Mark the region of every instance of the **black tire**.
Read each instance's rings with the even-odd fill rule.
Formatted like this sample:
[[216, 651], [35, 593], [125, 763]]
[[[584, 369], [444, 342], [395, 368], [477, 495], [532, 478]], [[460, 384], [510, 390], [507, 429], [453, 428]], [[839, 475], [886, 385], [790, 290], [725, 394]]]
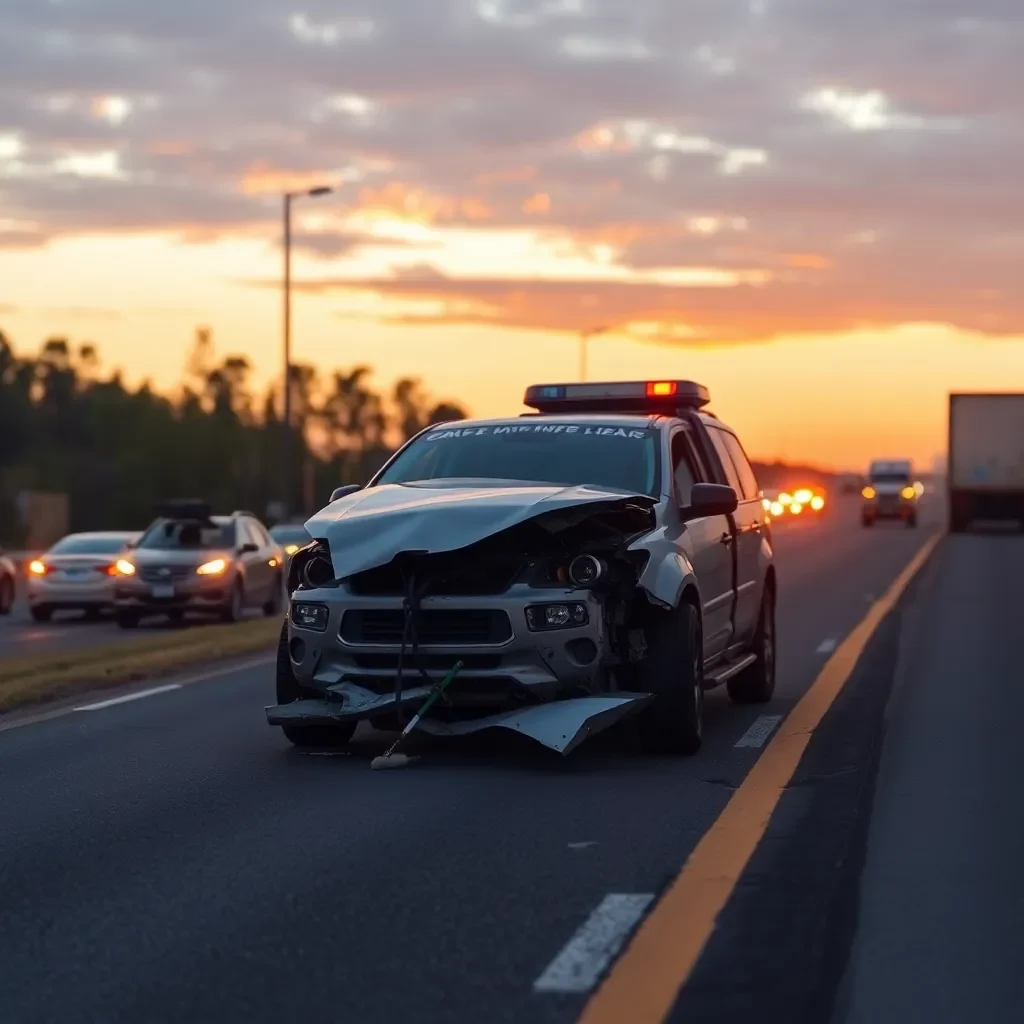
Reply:
[[283, 581], [280, 576], [276, 576], [271, 598], [263, 605], [263, 612], [266, 617], [272, 617], [281, 614], [283, 605]]
[[[335, 748], [345, 746], [350, 740], [356, 729], [356, 722], [340, 722], [336, 725], [281, 726], [284, 736], [295, 746], [301, 748]], [[278, 705], [288, 704], [301, 699], [316, 698], [320, 696], [316, 691], [302, 687], [296, 679], [288, 652], [288, 622], [283, 622], [280, 634], [276, 660], [276, 696]]]
[[0, 577], [0, 615], [7, 615], [11, 612], [15, 598], [15, 584], [11, 577], [5, 575]]
[[867, 528], [873, 527], [875, 521], [873, 517], [867, 516], [861, 516], [862, 527]]
[[648, 632], [648, 656], [644, 662], [645, 689], [655, 694], [655, 701], [642, 713], [638, 724], [642, 746], [648, 753], [689, 755], [697, 752], [702, 744], [704, 691], [703, 686], [703, 653], [701, 627], [697, 609], [687, 601], [672, 612], [659, 615]]
[[134, 611], [127, 610], [125, 611], [117, 611], [115, 614], [116, 621], [119, 627], [125, 629], [133, 629], [139, 626], [140, 617], [138, 613]]
[[775, 690], [777, 657], [776, 632], [776, 605], [774, 588], [768, 584], [764, 591], [752, 653], [756, 655], [756, 661], [727, 682], [726, 686], [730, 699], [736, 704], [766, 703], [771, 700]]
[[45, 623], [51, 620], [53, 613], [53, 607], [42, 604], [30, 606], [30, 614], [32, 619], [38, 623]]
[[965, 533], [969, 525], [969, 521], [964, 516], [955, 514], [950, 517], [949, 531], [952, 533]]
[[237, 580], [232, 586], [231, 593], [228, 603], [223, 607], [220, 613], [221, 620], [226, 623], [233, 623], [241, 620], [244, 614], [245, 600], [244, 588], [241, 580]]
[[917, 513], [907, 517], [906, 524], [907, 528], [913, 529], [918, 527], [918, 522]]

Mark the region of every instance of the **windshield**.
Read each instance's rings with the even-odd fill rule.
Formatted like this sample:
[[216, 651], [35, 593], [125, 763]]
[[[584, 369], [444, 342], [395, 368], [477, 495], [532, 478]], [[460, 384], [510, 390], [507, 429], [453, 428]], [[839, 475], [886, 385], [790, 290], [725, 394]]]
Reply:
[[281, 544], [297, 544], [302, 546], [310, 542], [312, 539], [303, 526], [299, 525], [280, 525], [273, 527], [270, 531], [271, 537], [277, 542]]
[[234, 547], [235, 532], [233, 522], [227, 521], [205, 523], [193, 520], [174, 520], [162, 519], [151, 525], [136, 546], [140, 549], [179, 550], [198, 549], [230, 549]]
[[910, 476], [906, 473], [886, 473], [873, 473], [870, 478], [872, 483], [893, 484], [906, 484], [910, 483]]
[[115, 536], [68, 535], [50, 549], [50, 554], [71, 555], [102, 554], [115, 554], [123, 550], [131, 540], [131, 535]]
[[653, 430], [599, 424], [545, 423], [521, 423], [434, 430], [411, 444], [384, 471], [375, 483], [382, 484], [461, 478], [573, 485], [589, 485], [625, 492], [657, 496], [659, 487], [657, 436]]

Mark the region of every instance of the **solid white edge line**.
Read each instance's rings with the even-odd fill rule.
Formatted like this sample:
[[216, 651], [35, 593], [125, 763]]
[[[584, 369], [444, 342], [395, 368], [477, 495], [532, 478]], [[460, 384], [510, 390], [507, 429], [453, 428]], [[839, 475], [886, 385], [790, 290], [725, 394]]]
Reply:
[[837, 646], [837, 640], [829, 638], [823, 641], [817, 649], [816, 653], [821, 654], [829, 654], [833, 653]]
[[182, 683], [173, 683], [151, 688], [87, 705], [75, 707], [74, 711], [96, 711], [166, 692], [182, 689]]
[[758, 748], [762, 747], [782, 720], [783, 715], [760, 715], [752, 724], [740, 739], [735, 743], [735, 748]]
[[564, 993], [582, 993], [590, 990], [622, 947], [628, 935], [635, 927], [654, 898], [654, 894], [608, 894], [534, 983], [533, 988], [535, 992]]
[[[272, 652], [259, 657], [233, 664], [223, 665], [215, 669], [200, 673], [187, 675], [183, 672], [175, 676], [178, 681], [176, 685], [183, 688], [194, 684], [201, 683], [223, 676], [250, 669], [255, 669], [273, 664], [275, 656]], [[36, 713], [21, 713], [16, 711], [0, 715], [0, 733], [7, 731], [44, 723], [75, 713], [76, 707], [61, 706]]]

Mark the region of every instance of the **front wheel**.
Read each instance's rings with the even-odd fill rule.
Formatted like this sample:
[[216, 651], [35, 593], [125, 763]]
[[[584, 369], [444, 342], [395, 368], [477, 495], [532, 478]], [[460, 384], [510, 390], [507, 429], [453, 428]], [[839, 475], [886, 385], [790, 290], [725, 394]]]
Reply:
[[776, 678], [776, 644], [774, 591], [771, 586], [766, 586], [763, 594], [756, 635], [752, 650], [756, 661], [726, 683], [730, 699], [735, 703], [743, 704], [768, 702], [773, 696]]
[[[335, 725], [295, 725], [281, 726], [285, 736], [295, 747], [308, 748], [341, 747], [348, 743], [355, 731], [356, 722], [340, 722]], [[320, 696], [316, 691], [302, 687], [296, 678], [288, 652], [288, 623], [283, 622], [279, 638], [276, 661], [276, 697], [279, 705], [289, 704], [301, 699], [314, 699]]]
[[691, 755], [699, 751], [702, 741], [704, 691], [703, 686], [703, 649], [699, 615], [695, 606], [687, 602], [670, 612], [659, 615], [648, 634], [649, 655], [645, 663], [648, 689], [655, 694], [655, 700], [641, 715], [639, 725], [642, 745], [650, 753]]
[[33, 620], [38, 623], [45, 623], [51, 620], [53, 613], [53, 608], [47, 605], [39, 604], [30, 607], [30, 614]]
[[233, 623], [238, 621], [242, 618], [245, 601], [243, 586], [240, 580], [233, 584], [227, 605], [222, 610], [220, 616], [223, 622], [228, 623]]
[[7, 575], [0, 577], [0, 615], [9, 615], [13, 606], [15, 594], [14, 581]]
[[281, 613], [283, 604], [283, 580], [278, 576], [275, 579], [271, 596], [263, 606], [264, 615], [268, 617], [273, 617]]
[[140, 618], [137, 612], [131, 611], [117, 611], [115, 615], [118, 626], [124, 629], [135, 629], [139, 624]]

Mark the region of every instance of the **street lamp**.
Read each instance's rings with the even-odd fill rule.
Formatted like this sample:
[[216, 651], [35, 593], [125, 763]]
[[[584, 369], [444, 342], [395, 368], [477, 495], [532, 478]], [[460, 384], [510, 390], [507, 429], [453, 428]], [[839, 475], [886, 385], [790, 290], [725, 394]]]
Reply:
[[296, 192], [284, 192], [283, 197], [283, 334], [284, 368], [283, 397], [284, 452], [285, 466], [284, 478], [286, 490], [285, 499], [289, 513], [294, 492], [292, 486], [291, 386], [291, 215], [293, 199], [303, 197], [316, 197], [330, 194], [334, 189], [329, 186], [320, 186]]
[[579, 338], [580, 342], [580, 380], [585, 382], [587, 378], [587, 352], [589, 339], [607, 332], [607, 327], [602, 326], [584, 330], [580, 332]]

